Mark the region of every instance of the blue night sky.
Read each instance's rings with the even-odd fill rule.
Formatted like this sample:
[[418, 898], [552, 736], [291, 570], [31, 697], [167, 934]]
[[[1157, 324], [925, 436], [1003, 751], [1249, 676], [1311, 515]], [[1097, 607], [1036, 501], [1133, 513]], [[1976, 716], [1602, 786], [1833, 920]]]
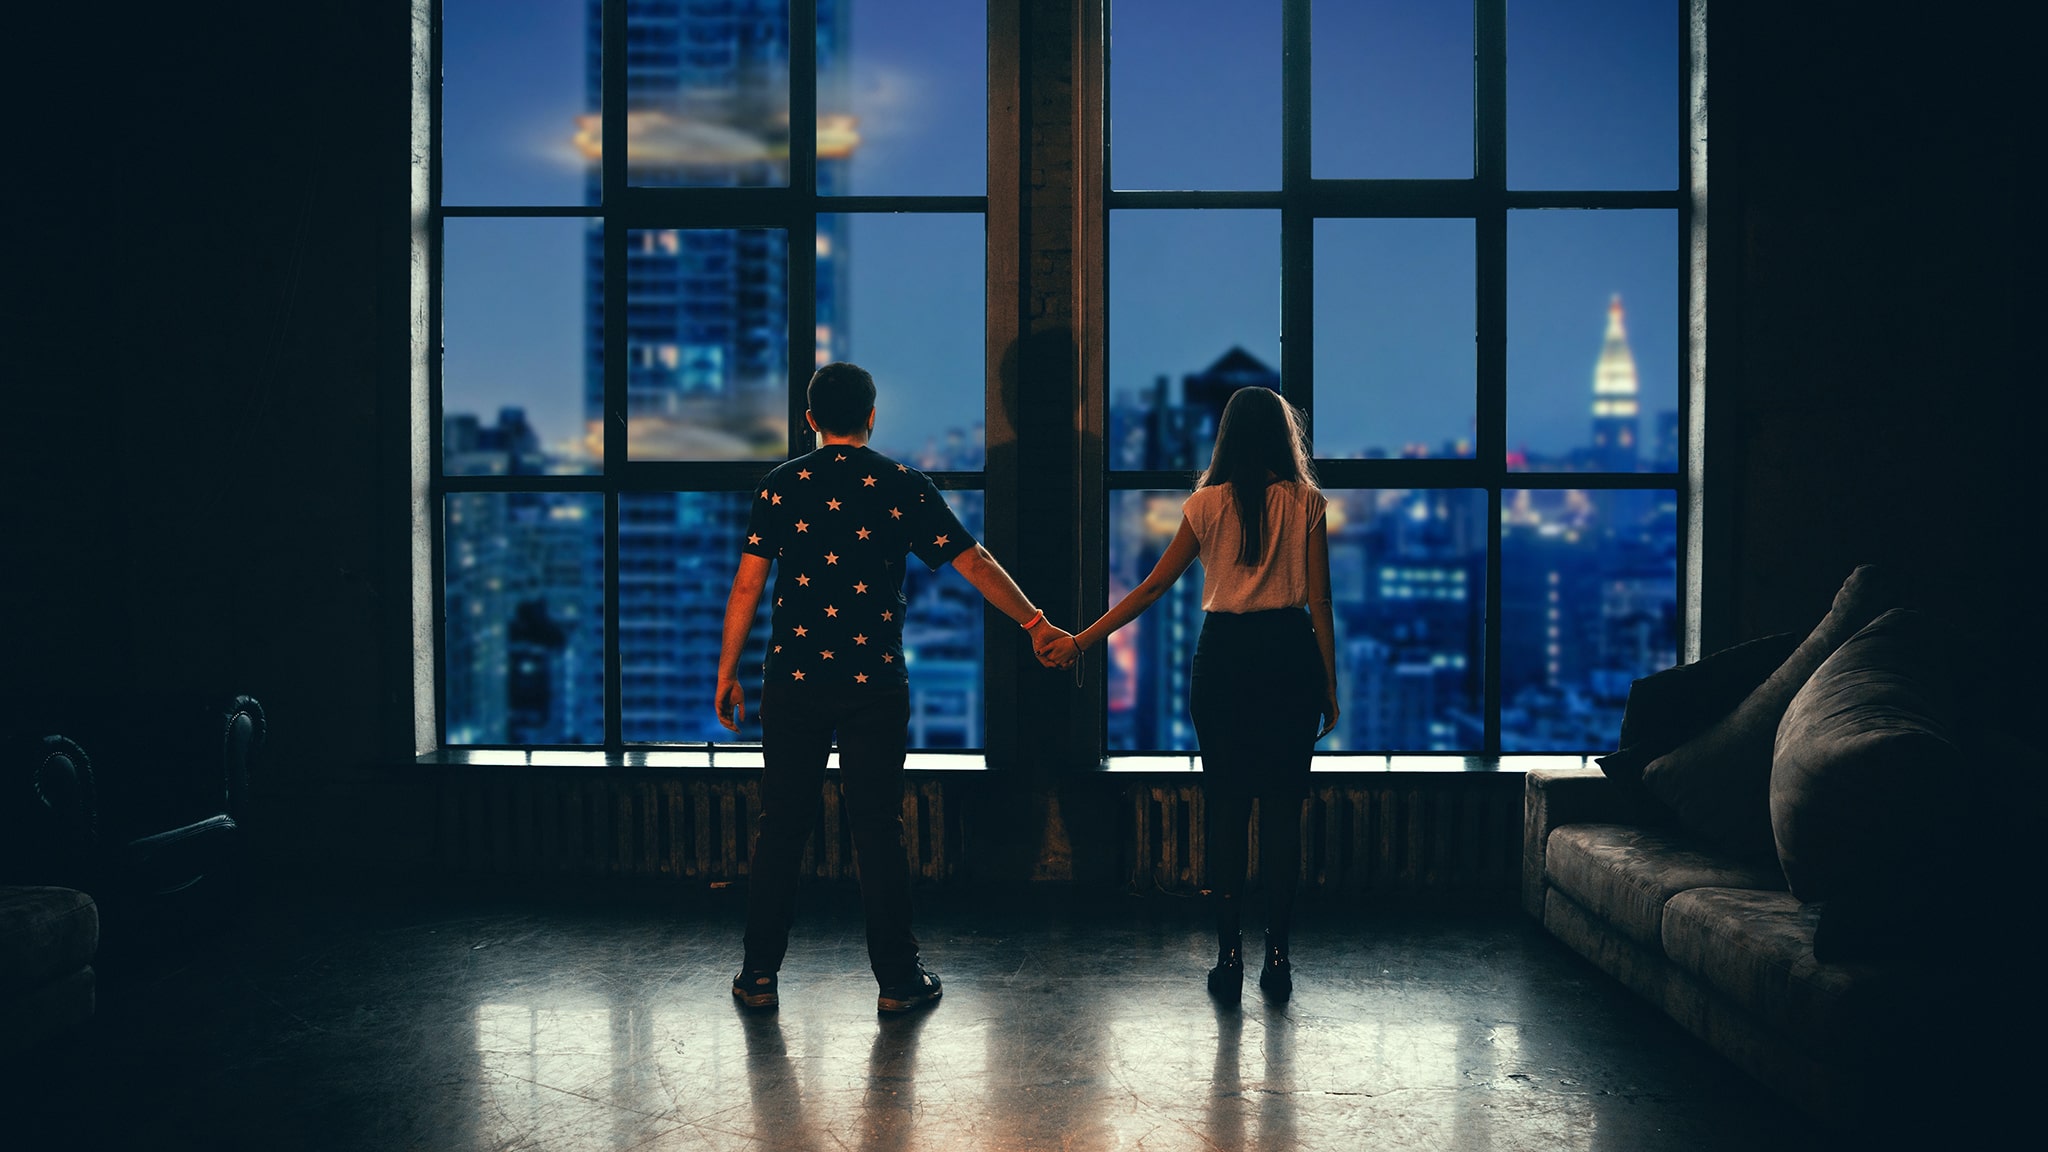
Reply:
[[[1318, 454], [1333, 456], [1469, 437], [1474, 406], [1472, 223], [1457, 220], [1319, 221], [1315, 289]], [[1622, 295], [1643, 392], [1644, 437], [1678, 396], [1678, 238], [1675, 212], [1545, 212], [1520, 213], [1509, 222], [1509, 446], [1558, 454], [1587, 440], [1592, 375], [1612, 294]], [[1637, 0], [1511, 0], [1509, 7], [1509, 184], [1528, 189], [1671, 189], [1679, 176], [1678, 5]], [[1112, 177], [1117, 188], [1277, 189], [1280, 163], [1280, 5], [1278, 0], [1119, 0], [1112, 6]], [[445, 0], [443, 123], [444, 203], [552, 206], [583, 203], [583, 163], [568, 143], [585, 105], [586, 5], [578, 0]], [[1471, 10], [1443, 0], [1321, 0], [1313, 13], [1313, 174], [1328, 178], [1460, 178], [1471, 174]], [[550, 443], [572, 436], [582, 416], [582, 220], [449, 220], [445, 234], [445, 406], [453, 413], [522, 404]], [[1235, 343], [1278, 366], [1280, 250], [1277, 212], [1117, 212], [1110, 226], [1111, 394], [1202, 369]], [[879, 217], [854, 224], [849, 355], [874, 370], [883, 392], [877, 446], [902, 451], [979, 417], [983, 359], [979, 219]], [[851, 9], [852, 98], [862, 140], [853, 160], [852, 192], [978, 194], [983, 187], [984, 23], [980, 6], [955, 0], [840, 0]]]

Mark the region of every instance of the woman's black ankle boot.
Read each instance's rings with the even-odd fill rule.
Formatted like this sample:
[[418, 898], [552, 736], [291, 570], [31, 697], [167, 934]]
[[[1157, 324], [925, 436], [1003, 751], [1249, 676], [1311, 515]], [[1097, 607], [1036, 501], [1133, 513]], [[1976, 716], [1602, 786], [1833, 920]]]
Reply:
[[1291, 964], [1288, 954], [1288, 942], [1285, 934], [1275, 934], [1269, 930], [1266, 934], [1265, 962], [1262, 966], [1258, 982], [1261, 989], [1272, 998], [1283, 1000], [1292, 994]]
[[1217, 965], [1208, 971], [1207, 983], [1210, 994], [1224, 1004], [1235, 1004], [1241, 999], [1244, 971], [1239, 934], [1233, 933], [1219, 934], [1219, 951]]

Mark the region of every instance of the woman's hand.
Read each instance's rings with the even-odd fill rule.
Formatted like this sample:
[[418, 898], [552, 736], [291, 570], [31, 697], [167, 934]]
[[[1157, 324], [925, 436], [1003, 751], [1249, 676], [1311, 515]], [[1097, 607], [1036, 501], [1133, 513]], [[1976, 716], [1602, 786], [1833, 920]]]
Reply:
[[1333, 731], [1337, 724], [1340, 713], [1340, 709], [1336, 698], [1336, 694], [1333, 689], [1327, 693], [1320, 710], [1324, 718], [1324, 723], [1316, 737], [1318, 741]]
[[1076, 641], [1072, 636], [1063, 633], [1051, 641], [1046, 647], [1037, 650], [1036, 654], [1043, 665], [1048, 668], [1068, 668], [1079, 658], [1080, 650]]

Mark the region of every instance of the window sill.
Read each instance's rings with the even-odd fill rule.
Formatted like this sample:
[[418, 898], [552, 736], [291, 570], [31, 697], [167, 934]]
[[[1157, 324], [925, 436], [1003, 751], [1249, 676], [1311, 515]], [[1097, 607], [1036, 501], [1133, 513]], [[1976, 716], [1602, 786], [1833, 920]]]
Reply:
[[[612, 755], [600, 750], [550, 749], [448, 749], [414, 758], [416, 767], [471, 767], [666, 770], [758, 770], [764, 765], [759, 745], [722, 745], [661, 749], [640, 749]], [[1310, 767], [1315, 775], [1524, 773], [1535, 768], [1579, 768], [1591, 766], [1593, 758], [1585, 754], [1513, 754], [1494, 756], [1447, 754], [1332, 754], [1315, 756]], [[1112, 755], [1099, 762], [1104, 775], [1200, 776], [1199, 757], [1190, 753]], [[905, 768], [912, 773], [986, 772], [987, 762], [981, 752], [910, 752]], [[828, 772], [839, 770], [836, 751], [827, 763]]]

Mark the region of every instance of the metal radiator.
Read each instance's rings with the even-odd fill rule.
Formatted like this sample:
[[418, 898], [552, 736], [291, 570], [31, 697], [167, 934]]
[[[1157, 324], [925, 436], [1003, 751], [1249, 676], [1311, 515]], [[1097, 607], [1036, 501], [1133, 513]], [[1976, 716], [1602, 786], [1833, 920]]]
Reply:
[[[1519, 881], [1522, 822], [1522, 782], [1520, 774], [1420, 777], [1399, 782], [1342, 782], [1314, 788], [1302, 808], [1303, 842], [1300, 879], [1305, 888], [1351, 892], [1515, 892]], [[1133, 787], [1126, 792], [1133, 849], [1131, 887], [1187, 894], [1207, 888], [1204, 799], [1199, 785], [1179, 783]], [[1249, 861], [1255, 874], [1259, 856], [1256, 816], [1248, 829]]]
[[[564, 776], [485, 772], [449, 774], [438, 790], [438, 819], [433, 838], [437, 862], [451, 871], [468, 873], [659, 878], [719, 882], [743, 878], [759, 804], [758, 783], [751, 777]], [[941, 881], [953, 876], [960, 838], [957, 816], [950, 816], [941, 780], [913, 781], [906, 786], [903, 804], [906, 854], [914, 877]], [[853, 879], [855, 874], [852, 843], [838, 785], [830, 783], [803, 864], [805, 874], [826, 880]]]
[[[432, 846], [438, 865], [455, 873], [530, 876], [639, 878], [718, 885], [744, 878], [759, 802], [755, 776], [553, 774], [482, 769], [448, 771], [437, 782]], [[1444, 773], [1335, 780], [1315, 787], [1303, 808], [1302, 884], [1305, 888], [1345, 892], [1516, 892], [1519, 884], [1522, 824], [1522, 779], [1520, 773]], [[1103, 777], [1091, 800], [1121, 812], [1114, 855], [1131, 891], [1191, 894], [1207, 886], [1202, 790], [1198, 782], [1159, 783]], [[992, 821], [970, 816], [993, 803], [969, 773], [910, 778], [903, 798], [906, 855], [913, 877], [923, 883], [946, 882], [981, 871], [964, 865], [992, 846], [973, 843]], [[852, 843], [837, 781], [829, 781], [803, 864], [804, 875], [827, 881], [855, 880]], [[1258, 849], [1253, 820], [1249, 857], [1256, 868]]]

